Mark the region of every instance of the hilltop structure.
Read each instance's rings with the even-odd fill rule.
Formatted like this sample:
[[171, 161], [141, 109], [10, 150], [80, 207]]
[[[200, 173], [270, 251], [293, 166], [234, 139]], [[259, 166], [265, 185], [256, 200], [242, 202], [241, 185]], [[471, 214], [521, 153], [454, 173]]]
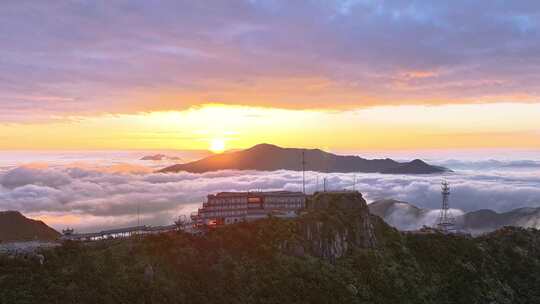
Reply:
[[303, 192], [279, 191], [273, 191], [271, 192], [223, 192], [212, 195], [208, 195], [207, 200], [199, 210], [190, 215], [195, 227], [200, 227], [204, 226], [211, 227], [215, 227], [245, 221], [249, 221], [268, 217], [270, 215], [278, 217], [295, 217], [298, 211], [305, 208], [306, 196]]

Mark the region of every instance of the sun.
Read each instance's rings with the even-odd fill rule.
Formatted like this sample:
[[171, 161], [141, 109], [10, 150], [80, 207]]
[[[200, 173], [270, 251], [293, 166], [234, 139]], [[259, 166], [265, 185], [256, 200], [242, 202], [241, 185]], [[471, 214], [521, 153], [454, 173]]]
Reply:
[[211, 140], [210, 146], [210, 150], [215, 153], [220, 153], [224, 151], [225, 149], [225, 140], [221, 138], [215, 138]]

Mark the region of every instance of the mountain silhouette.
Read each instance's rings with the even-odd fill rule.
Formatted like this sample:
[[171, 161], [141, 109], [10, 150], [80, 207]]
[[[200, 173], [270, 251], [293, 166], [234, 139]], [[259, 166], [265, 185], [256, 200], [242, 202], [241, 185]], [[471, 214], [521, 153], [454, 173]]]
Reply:
[[525, 207], [511, 210], [507, 212], [499, 213], [488, 209], [484, 209], [471, 212], [465, 214], [461, 217], [457, 219], [458, 224], [467, 230], [481, 232], [492, 231], [505, 226], [514, 226], [528, 228], [540, 228], [540, 208]]
[[181, 158], [179, 157], [174, 156], [170, 156], [163, 154], [155, 154], [153, 155], [147, 155], [140, 158], [140, 160], [144, 160], [159, 161], [168, 160], [181, 161]]
[[39, 240], [54, 240], [60, 237], [60, 233], [45, 224], [44, 222], [27, 218], [17, 211], [0, 211], [0, 241], [4, 242], [7, 241], [16, 241]]
[[[535, 208], [528, 207], [524, 208], [520, 208], [500, 213], [487, 209], [483, 209], [469, 212], [455, 216], [456, 227], [461, 230], [475, 234], [479, 234], [494, 231], [506, 226], [510, 226], [528, 228], [540, 228], [540, 207]], [[429, 209], [422, 209], [406, 202], [386, 199], [375, 201], [368, 205], [371, 213], [381, 217], [390, 225], [402, 230], [414, 230], [426, 225], [431, 226], [435, 224], [439, 214], [439, 210]]]
[[449, 169], [430, 165], [420, 160], [415, 160], [411, 162], [401, 163], [388, 158], [384, 159], [365, 159], [358, 156], [343, 156], [330, 153], [317, 149], [284, 148], [269, 144], [260, 144], [251, 148], [244, 150], [213, 155], [197, 161], [170, 166], [160, 170], [159, 172], [175, 172], [184, 171], [196, 173], [230, 169], [239, 170], [251, 170], [272, 171], [281, 169], [297, 171], [302, 171], [302, 153], [304, 153], [305, 166], [306, 170], [322, 172], [339, 172], [343, 173], [352, 172], [402, 174], [420, 174], [441, 173]]

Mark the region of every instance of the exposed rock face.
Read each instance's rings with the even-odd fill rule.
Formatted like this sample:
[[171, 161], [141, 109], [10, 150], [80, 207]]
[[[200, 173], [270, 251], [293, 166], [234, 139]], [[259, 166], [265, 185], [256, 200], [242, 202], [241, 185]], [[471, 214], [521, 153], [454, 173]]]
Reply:
[[370, 221], [370, 213], [366, 202], [359, 192], [323, 192], [315, 194], [308, 202], [307, 211], [300, 219], [301, 232], [305, 241], [307, 251], [316, 256], [334, 261], [335, 259], [343, 256], [353, 248], [374, 248], [376, 245], [376, 241], [373, 227]]

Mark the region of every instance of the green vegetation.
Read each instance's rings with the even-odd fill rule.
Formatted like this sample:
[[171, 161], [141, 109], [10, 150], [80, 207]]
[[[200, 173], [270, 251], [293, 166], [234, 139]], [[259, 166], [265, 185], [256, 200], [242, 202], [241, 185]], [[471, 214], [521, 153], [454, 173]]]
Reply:
[[373, 216], [372, 221], [378, 243], [378, 249], [355, 248], [334, 263], [305, 253], [293, 253], [286, 244], [297, 242], [299, 235], [296, 222], [274, 219], [225, 227], [201, 237], [181, 233], [146, 237], [140, 240], [113, 240], [87, 244], [68, 242], [58, 248], [44, 252], [47, 260], [43, 266], [31, 259], [0, 257], [0, 303], [468, 303], [540, 303], [540, 231], [508, 228], [481, 238], [458, 236], [400, 234]]
[[242, 223], [224, 227], [199, 236], [179, 232], [122, 240], [110, 240], [92, 243], [66, 242], [63, 246], [43, 252], [45, 259], [44, 266], [32, 259], [0, 257], [0, 303], [366, 303], [540, 303], [540, 231], [515, 228], [507, 228], [480, 238], [454, 235], [430, 234], [403, 234], [385, 224], [380, 218], [370, 215], [365, 201], [359, 192], [318, 193], [308, 203], [307, 213], [294, 220], [271, 218], [251, 223]]

